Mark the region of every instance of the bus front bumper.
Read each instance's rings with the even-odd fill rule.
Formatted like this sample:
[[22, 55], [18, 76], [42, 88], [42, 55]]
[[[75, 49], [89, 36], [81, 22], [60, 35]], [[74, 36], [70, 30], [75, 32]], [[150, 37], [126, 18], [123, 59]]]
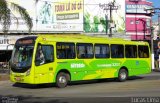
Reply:
[[34, 81], [33, 76], [29, 75], [27, 77], [26, 73], [15, 73], [11, 72], [10, 75], [10, 80], [15, 83], [21, 83], [34, 84]]

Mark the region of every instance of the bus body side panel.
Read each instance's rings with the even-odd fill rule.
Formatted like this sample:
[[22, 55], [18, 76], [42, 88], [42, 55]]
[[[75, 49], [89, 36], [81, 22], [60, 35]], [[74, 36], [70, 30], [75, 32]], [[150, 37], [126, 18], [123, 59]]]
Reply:
[[[72, 81], [83, 80], [99, 79], [104, 78], [113, 78], [118, 77], [118, 73], [121, 68], [122, 67], [126, 67], [128, 70], [129, 76], [139, 75], [141, 74], [150, 73], [151, 71], [149, 60], [149, 59], [140, 60], [136, 59], [135, 60], [117, 59], [100, 59], [88, 60], [90, 59], [84, 60], [80, 60], [76, 59], [74, 60], [69, 60], [65, 61], [65, 60], [58, 63], [57, 65], [55, 77], [55, 79], [57, 74], [61, 69], [65, 69], [69, 71], [71, 75], [71, 79]], [[55, 80], [54, 81], [55, 83]]]
[[95, 59], [91, 60], [91, 59], [84, 60], [80, 60], [76, 59], [77, 60], [70, 60], [58, 62], [56, 72], [55, 79], [57, 74], [60, 70], [65, 69], [69, 71], [71, 75], [71, 79], [72, 81], [83, 80], [99, 79], [104, 78], [113, 78], [118, 76], [118, 72], [120, 68], [121, 64], [123, 64], [123, 60], [121, 60], [99, 59], [100, 60]]
[[[120, 68], [124, 61], [125, 60], [113, 59], [100, 59], [98, 60], [99, 59], [95, 60], [90, 64], [95, 72], [95, 74], [96, 74], [98, 75], [96, 79], [107, 78], [113, 78], [118, 76], [118, 72]], [[85, 79], [90, 79], [89, 77], [92, 75], [94, 74], [92, 74], [90, 75], [85, 76]]]
[[87, 74], [91, 72], [92, 72], [92, 67], [87, 64], [88, 63], [89, 63], [93, 60], [89, 60], [89, 58], [87, 61], [89, 62], [85, 62], [86, 60], [79, 60], [81, 59], [77, 60], [79, 59], [71, 60], [65, 60], [60, 59], [56, 61], [58, 62], [57, 63], [56, 72], [54, 78], [55, 78], [54, 80], [55, 82], [56, 76], [61, 70], [65, 70], [69, 71], [71, 78], [72, 81], [79, 80], [83, 80], [83, 77]]
[[143, 74], [150, 73], [151, 71], [150, 60], [147, 58], [143, 59], [139, 59], [137, 58], [135, 59], [128, 59], [124, 62], [123, 66], [127, 68], [129, 72], [129, 76], [133, 76]]

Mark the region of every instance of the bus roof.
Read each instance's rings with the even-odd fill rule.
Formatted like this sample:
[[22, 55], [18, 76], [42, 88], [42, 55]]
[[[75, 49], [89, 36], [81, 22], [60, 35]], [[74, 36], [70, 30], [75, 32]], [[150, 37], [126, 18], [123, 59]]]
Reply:
[[131, 44], [144, 45], [148, 45], [148, 43], [147, 42], [139, 41], [133, 41], [127, 40], [120, 38], [114, 38], [104, 37], [104, 36], [102, 37], [92, 36], [81, 34], [51, 34], [53, 35], [42, 34], [44, 35], [40, 34], [38, 35], [37, 36], [37, 40], [44, 41], [42, 40], [46, 41], [61, 42], [73, 42], [88, 43], [111, 43], [115, 44], [113, 43], [118, 44], [116, 43], [121, 44]]

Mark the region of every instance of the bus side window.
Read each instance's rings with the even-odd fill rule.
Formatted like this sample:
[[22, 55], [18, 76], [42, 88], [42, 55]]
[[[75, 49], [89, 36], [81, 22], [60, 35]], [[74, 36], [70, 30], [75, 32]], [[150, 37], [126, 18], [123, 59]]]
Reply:
[[37, 51], [36, 54], [36, 64], [37, 66], [40, 65], [48, 63], [53, 62], [53, 53], [54, 55], [53, 50], [54, 52], [53, 47], [52, 45], [38, 45]]
[[109, 45], [107, 44], [95, 44], [95, 50], [94, 48], [95, 52], [95, 58], [109, 58], [110, 54]]
[[114, 58], [124, 58], [124, 46], [119, 44], [112, 44], [111, 47], [111, 57]]
[[93, 44], [89, 43], [77, 43], [77, 56], [79, 59], [88, 58], [93, 58], [94, 57], [93, 52]]
[[52, 45], [46, 45], [43, 47], [44, 51], [45, 62], [48, 63], [55, 61], [53, 59], [54, 56], [53, 55], [54, 53], [53, 52], [54, 50]]
[[74, 59], [76, 55], [75, 54], [75, 44], [73, 43], [59, 42], [58, 41], [56, 45], [57, 57], [59, 59]]
[[128, 58], [137, 58], [137, 46], [135, 45], [125, 45], [125, 57]]
[[36, 53], [36, 64], [37, 66], [45, 63], [45, 60], [44, 55], [42, 49], [42, 45], [40, 44], [38, 44], [38, 47]]
[[149, 50], [148, 46], [139, 45], [138, 48], [138, 52], [139, 58], [149, 58]]

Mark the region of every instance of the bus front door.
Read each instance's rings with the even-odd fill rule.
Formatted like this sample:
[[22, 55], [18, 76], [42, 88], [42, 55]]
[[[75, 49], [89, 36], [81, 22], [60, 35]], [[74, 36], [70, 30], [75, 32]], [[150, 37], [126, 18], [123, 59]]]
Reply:
[[36, 76], [35, 81], [37, 84], [40, 83], [49, 83], [53, 82], [54, 74], [53, 72], [54, 68], [53, 69], [54, 65], [54, 52], [53, 45], [48, 44], [42, 45], [41, 44], [39, 45], [38, 46], [35, 59], [35, 74]]

